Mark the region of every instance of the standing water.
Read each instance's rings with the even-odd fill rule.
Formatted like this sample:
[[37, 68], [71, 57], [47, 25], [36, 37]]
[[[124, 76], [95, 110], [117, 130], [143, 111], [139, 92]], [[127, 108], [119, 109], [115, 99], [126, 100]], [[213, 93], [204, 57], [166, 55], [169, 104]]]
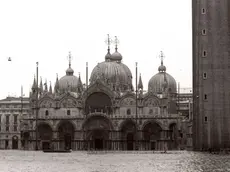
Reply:
[[82, 152], [60, 153], [46, 153], [39, 151], [26, 151], [0, 150], [0, 172], [70, 172], [221, 172], [219, 171], [225, 172], [230, 171], [230, 155], [222, 155], [205, 153], [182, 151], [168, 151], [167, 153], [155, 152], [115, 152], [93, 153]]

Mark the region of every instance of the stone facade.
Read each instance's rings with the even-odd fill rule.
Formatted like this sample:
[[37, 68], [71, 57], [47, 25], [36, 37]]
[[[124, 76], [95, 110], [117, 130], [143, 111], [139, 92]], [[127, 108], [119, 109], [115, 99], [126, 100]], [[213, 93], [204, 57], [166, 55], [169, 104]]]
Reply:
[[193, 109], [194, 113], [193, 124], [193, 140], [194, 150], [201, 150], [226, 148], [230, 148], [230, 128], [229, 130], [230, 122], [230, 101], [229, 97], [230, 93], [230, 80], [229, 73], [230, 65], [229, 46], [230, 6], [230, 2], [227, 0], [192, 0], [193, 22], [193, 94], [194, 105]]
[[21, 133], [20, 131], [22, 126], [21, 125], [22, 118], [29, 116], [30, 113], [31, 115], [29, 103], [29, 98], [22, 98], [24, 99], [12, 97], [7, 97], [6, 99], [0, 100], [0, 149], [20, 149], [21, 147]]

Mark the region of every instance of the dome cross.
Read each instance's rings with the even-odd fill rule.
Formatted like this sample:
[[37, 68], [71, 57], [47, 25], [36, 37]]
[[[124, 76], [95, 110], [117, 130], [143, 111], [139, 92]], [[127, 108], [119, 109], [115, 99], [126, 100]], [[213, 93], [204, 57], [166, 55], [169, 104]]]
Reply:
[[71, 66], [71, 62], [73, 59], [73, 58], [70, 51], [68, 56], [69, 64], [69, 69]]
[[115, 46], [115, 50], [117, 53], [119, 41], [116, 35], [114, 41]]

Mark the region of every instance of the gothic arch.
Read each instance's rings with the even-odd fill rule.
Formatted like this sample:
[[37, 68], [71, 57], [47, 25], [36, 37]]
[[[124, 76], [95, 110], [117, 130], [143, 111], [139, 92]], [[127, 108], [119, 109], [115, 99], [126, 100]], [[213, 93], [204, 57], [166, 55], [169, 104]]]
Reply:
[[157, 96], [153, 95], [147, 95], [143, 100], [143, 105], [147, 107], [148, 106], [152, 106], [150, 105], [157, 107], [161, 106], [160, 105], [160, 100]]
[[[38, 127], [41, 125], [48, 125], [52, 130], [53, 132], [54, 130], [52, 122], [48, 121], [38, 121], [37, 126]], [[34, 128], [35, 131], [36, 129], [36, 125], [35, 124], [33, 128]], [[34, 122], [35, 122], [35, 121], [34, 120]]]
[[50, 108], [54, 107], [54, 100], [52, 98], [48, 97], [44, 97], [40, 99], [38, 103], [39, 107], [42, 108]]
[[120, 132], [121, 131], [125, 125], [125, 124], [130, 123], [132, 123], [135, 127], [136, 128], [138, 129], [139, 128], [137, 124], [136, 126], [136, 122], [132, 119], [125, 119], [127, 120], [123, 120], [120, 124], [118, 128]]
[[90, 95], [96, 92], [101, 92], [109, 96], [112, 101], [113, 97], [116, 97], [117, 95], [116, 93], [110, 90], [110, 88], [109, 88], [105, 85], [99, 81], [95, 82], [94, 84], [90, 85], [88, 89], [83, 93], [83, 97], [84, 103]]
[[76, 124], [72, 121], [74, 120], [61, 120], [56, 124], [55, 129], [55, 131], [58, 131], [59, 127], [64, 124], [67, 123], [69, 123], [73, 126], [74, 130], [75, 131], [77, 127], [76, 128]]
[[149, 124], [155, 123], [159, 125], [161, 128], [161, 129], [165, 129], [164, 125], [159, 121], [154, 119], [150, 120], [148, 120], [143, 123], [141, 129], [142, 132], [146, 125], [147, 126]]
[[82, 129], [80, 130], [84, 130], [88, 123], [92, 122], [91, 121], [99, 119], [102, 120], [106, 121], [108, 124], [110, 129], [113, 130], [114, 130], [114, 127], [111, 121], [107, 116], [103, 115], [92, 115], [94, 116], [90, 116], [85, 119], [80, 128]]

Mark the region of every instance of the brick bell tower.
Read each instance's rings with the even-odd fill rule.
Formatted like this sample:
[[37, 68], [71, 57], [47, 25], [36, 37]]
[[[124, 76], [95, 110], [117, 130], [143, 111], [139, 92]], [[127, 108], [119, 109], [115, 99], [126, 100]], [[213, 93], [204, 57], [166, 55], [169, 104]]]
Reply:
[[194, 104], [193, 109], [194, 113], [193, 124], [193, 144], [194, 150], [199, 150], [213, 148], [211, 149], [230, 148], [230, 0], [192, 0], [192, 11], [193, 43], [193, 98]]

